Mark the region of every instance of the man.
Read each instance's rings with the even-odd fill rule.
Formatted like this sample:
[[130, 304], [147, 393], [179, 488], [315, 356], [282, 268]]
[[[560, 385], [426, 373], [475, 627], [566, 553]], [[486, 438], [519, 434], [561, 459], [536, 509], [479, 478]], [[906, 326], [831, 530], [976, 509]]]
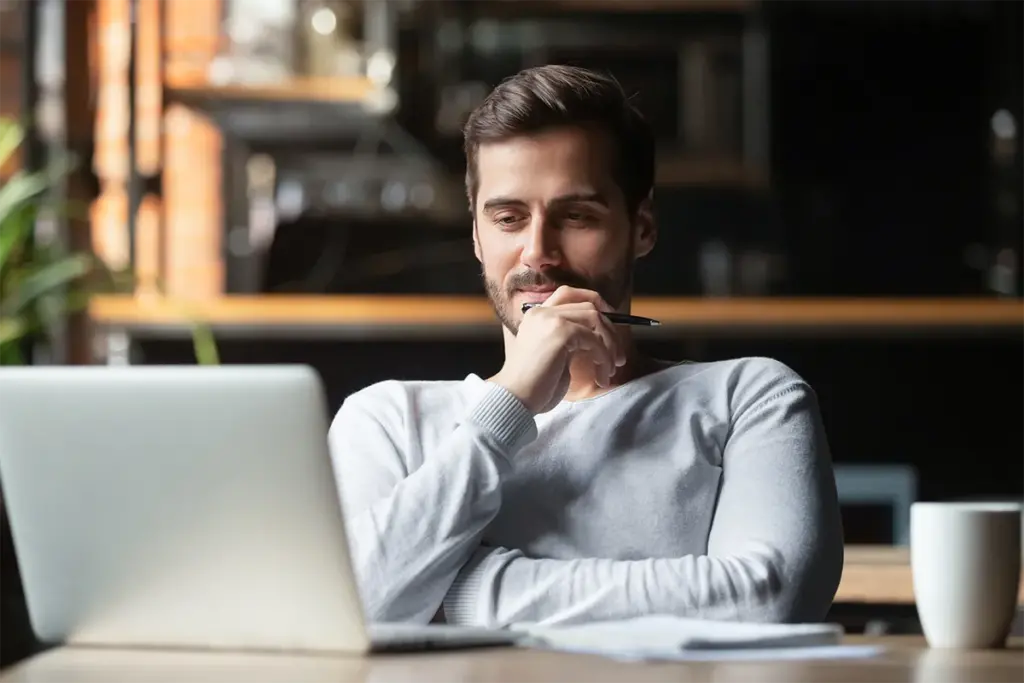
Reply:
[[[823, 619], [838, 586], [843, 560], [842, 532], [828, 448], [813, 392], [801, 378], [779, 362], [755, 358], [709, 363], [670, 363], [643, 357], [634, 346], [628, 327], [611, 325], [601, 312], [629, 312], [633, 262], [652, 250], [657, 235], [651, 211], [655, 148], [651, 131], [615, 81], [579, 68], [549, 66], [524, 71], [495, 88], [466, 124], [467, 184], [476, 249], [490, 300], [504, 328], [505, 363], [494, 377], [445, 382], [382, 382], [347, 398], [331, 426], [330, 441], [357, 576], [368, 617], [374, 621], [428, 622], [436, 616], [453, 623], [501, 627], [520, 622], [559, 624], [657, 614], [749, 621], [807, 621]], [[523, 314], [526, 301], [543, 304]]]

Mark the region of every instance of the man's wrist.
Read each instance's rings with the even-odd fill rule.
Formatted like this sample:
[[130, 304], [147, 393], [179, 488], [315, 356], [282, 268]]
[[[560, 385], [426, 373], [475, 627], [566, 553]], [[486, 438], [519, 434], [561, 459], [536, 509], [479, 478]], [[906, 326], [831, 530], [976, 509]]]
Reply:
[[531, 408], [524, 392], [517, 387], [514, 382], [508, 380], [500, 372], [491, 378], [488, 382], [502, 388], [520, 402], [522, 406], [532, 414], [535, 415], [536, 411]]
[[495, 439], [505, 452], [510, 455], [517, 451], [536, 437], [537, 431], [533, 412], [528, 409], [521, 399], [500, 383], [492, 379], [486, 383], [487, 389], [470, 413], [469, 420], [490, 434]]

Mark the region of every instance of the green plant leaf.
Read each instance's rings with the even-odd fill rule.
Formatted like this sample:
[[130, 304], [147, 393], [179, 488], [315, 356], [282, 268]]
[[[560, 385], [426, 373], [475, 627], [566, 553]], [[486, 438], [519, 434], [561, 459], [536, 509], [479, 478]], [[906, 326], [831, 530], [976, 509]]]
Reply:
[[11, 317], [13, 318], [0, 318], [0, 344], [5, 344], [19, 340], [28, 332], [28, 326], [23, 318]]
[[8, 215], [13, 211], [50, 189], [70, 170], [74, 167], [75, 163], [71, 157], [61, 157], [51, 162], [44, 170], [31, 173], [20, 171], [14, 174], [0, 189], [0, 225], [4, 224]]
[[65, 286], [72, 282], [85, 276], [91, 271], [94, 261], [89, 254], [75, 254], [54, 262], [45, 264], [24, 277], [14, 293], [7, 293], [6, 298], [0, 306], [0, 312], [7, 315], [14, 315], [39, 297], [57, 288]]
[[217, 345], [211, 329], [206, 325], [197, 323], [192, 326], [192, 331], [193, 347], [197, 363], [200, 365], [219, 365], [220, 363]]
[[52, 186], [51, 178], [45, 173], [31, 173], [17, 172], [0, 189], [0, 225], [6, 225], [8, 216], [25, 204], [44, 192]]
[[24, 361], [21, 346], [23, 340], [29, 334], [31, 327], [30, 323], [24, 318], [17, 317], [13, 318], [6, 318], [0, 317], [0, 365], [8, 366], [15, 365], [23, 365]]
[[16, 150], [23, 142], [25, 135], [24, 129], [15, 121], [6, 117], [0, 117], [0, 166], [6, 164]]
[[25, 364], [23, 355], [20, 347], [17, 342], [9, 342], [11, 343], [0, 344], [0, 366], [20, 366]]
[[27, 249], [33, 226], [36, 213], [35, 206], [26, 205], [14, 211], [0, 225], [0, 278], [3, 278], [8, 263], [17, 263]]

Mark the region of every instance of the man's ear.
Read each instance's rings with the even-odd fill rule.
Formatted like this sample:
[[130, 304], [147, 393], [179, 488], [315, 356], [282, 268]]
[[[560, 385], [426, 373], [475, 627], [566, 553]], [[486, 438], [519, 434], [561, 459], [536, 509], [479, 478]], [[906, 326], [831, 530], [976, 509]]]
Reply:
[[478, 235], [477, 223], [475, 217], [473, 219], [473, 239], [474, 253], [478, 261], [478, 262], [482, 263], [482, 253], [479, 242]]
[[657, 228], [653, 211], [653, 188], [646, 198], [639, 205], [636, 215], [634, 235], [634, 254], [637, 259], [645, 256], [652, 251], [657, 240]]

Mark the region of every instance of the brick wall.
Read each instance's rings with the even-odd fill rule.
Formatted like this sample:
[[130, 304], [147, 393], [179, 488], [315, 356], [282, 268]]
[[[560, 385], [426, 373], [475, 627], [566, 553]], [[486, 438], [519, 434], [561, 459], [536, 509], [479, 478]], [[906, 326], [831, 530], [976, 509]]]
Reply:
[[[0, 12], [0, 117], [18, 120], [21, 116], [21, 64], [20, 53], [24, 42], [21, 35], [23, 7], [16, 3], [4, 5]], [[0, 179], [5, 179], [15, 172], [20, 164], [20, 152], [12, 156], [8, 163], [0, 168]]]
[[[162, 283], [164, 293], [177, 297], [204, 298], [223, 293], [223, 269], [220, 252], [222, 225], [220, 162], [221, 142], [219, 132], [202, 114], [163, 100], [163, 85], [201, 78], [220, 44], [220, 0], [139, 0], [136, 61], [136, 132], [137, 168], [147, 176], [162, 171], [162, 198], [154, 194], [144, 197], [137, 217], [136, 262], [139, 294], [153, 294]], [[127, 216], [128, 212], [128, 84], [129, 6], [127, 0], [97, 0], [97, 108], [94, 163], [101, 189], [92, 211], [94, 249], [112, 266], [128, 264]]]
[[[167, 286], [170, 291], [179, 296], [202, 297], [223, 293], [224, 270], [221, 252], [223, 221], [221, 166], [222, 141], [218, 129], [203, 115], [176, 104], [168, 104], [165, 113], [166, 150], [164, 183], [165, 205]], [[203, 81], [208, 65], [221, 47], [221, 0], [165, 0], [165, 12], [164, 79], [169, 85]]]

